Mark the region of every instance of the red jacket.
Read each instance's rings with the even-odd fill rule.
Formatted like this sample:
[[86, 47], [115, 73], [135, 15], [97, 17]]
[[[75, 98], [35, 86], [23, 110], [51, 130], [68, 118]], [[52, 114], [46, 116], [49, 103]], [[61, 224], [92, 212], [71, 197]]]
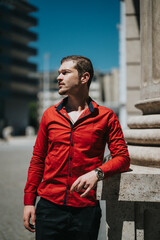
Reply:
[[[130, 161], [127, 148], [119, 122], [114, 112], [108, 108], [97, 105], [94, 101], [90, 99], [89, 106], [81, 115], [73, 126], [68, 115], [64, 107], [64, 104], [67, 98], [58, 104], [47, 109], [43, 114], [33, 152], [33, 156], [30, 163], [27, 182], [25, 188], [24, 205], [34, 205], [37, 193], [38, 195], [51, 201], [57, 204], [78, 207], [92, 206], [96, 205], [96, 189], [91, 190], [89, 194], [84, 198], [80, 197], [81, 192], [77, 193], [77, 192], [70, 193], [70, 188], [73, 182], [80, 176], [98, 167], [102, 169], [106, 177], [128, 170]], [[111, 153], [112, 159], [102, 165], [102, 164], [106, 142], [107, 143]]]

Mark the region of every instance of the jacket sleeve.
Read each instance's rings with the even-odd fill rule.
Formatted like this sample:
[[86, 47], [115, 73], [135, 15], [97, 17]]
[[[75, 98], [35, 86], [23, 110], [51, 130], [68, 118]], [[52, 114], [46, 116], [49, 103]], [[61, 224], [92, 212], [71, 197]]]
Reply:
[[33, 152], [33, 155], [31, 159], [30, 164], [28, 171], [28, 176], [26, 185], [24, 191], [24, 205], [34, 205], [36, 200], [37, 190], [37, 189], [39, 185], [42, 180], [44, 169], [44, 161], [47, 153], [48, 145], [48, 137], [47, 126], [45, 118], [45, 114], [43, 114], [39, 129], [36, 140]]
[[119, 121], [117, 117], [113, 111], [112, 110], [108, 121], [107, 131], [106, 136], [107, 134], [107, 139], [108, 147], [110, 151], [112, 158], [112, 159], [105, 163], [101, 166], [100, 167], [104, 173], [105, 177], [108, 177], [120, 172], [127, 171], [129, 167], [130, 163], [130, 160], [128, 151], [127, 146], [125, 142], [123, 134]]

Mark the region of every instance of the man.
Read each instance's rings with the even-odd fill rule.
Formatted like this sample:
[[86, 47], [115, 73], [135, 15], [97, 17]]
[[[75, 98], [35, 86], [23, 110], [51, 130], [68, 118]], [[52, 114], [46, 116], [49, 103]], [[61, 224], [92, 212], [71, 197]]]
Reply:
[[[24, 205], [25, 203], [23, 220], [25, 227], [32, 232], [34, 232], [33, 226], [36, 221], [36, 240], [58, 240], [65, 239], [84, 240], [97, 239], [101, 215], [101, 211], [96, 196], [96, 185], [98, 181], [128, 169], [130, 160], [119, 122], [112, 110], [98, 105], [89, 96], [89, 88], [93, 75], [93, 69], [91, 61], [85, 57], [73, 55], [62, 59], [58, 77], [59, 95], [68, 95], [60, 103], [47, 109], [43, 114], [33, 152], [33, 156], [30, 163], [27, 182], [25, 188]], [[106, 142], [111, 152], [112, 159], [102, 165]], [[35, 203], [37, 194], [42, 198], [38, 202], [35, 215]]]

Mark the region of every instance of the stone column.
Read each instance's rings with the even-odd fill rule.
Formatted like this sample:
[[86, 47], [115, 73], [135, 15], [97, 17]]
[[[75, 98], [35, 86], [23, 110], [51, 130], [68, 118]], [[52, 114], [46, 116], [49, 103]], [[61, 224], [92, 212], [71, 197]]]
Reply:
[[[126, 90], [127, 94], [126, 95], [127, 99], [126, 104], [127, 115], [127, 119], [132, 116], [134, 116], [141, 115], [141, 111], [135, 107], [135, 102], [139, 101], [140, 99], [140, 95], [141, 63], [141, 53], [140, 49], [141, 45], [140, 36], [140, 13], [139, 0], [126, 0], [125, 3], [125, 26], [126, 30], [125, 35], [125, 52], [126, 50], [125, 68], [124, 66], [120, 66], [121, 70], [119, 71], [126, 71], [125, 75], [126, 79]], [[120, 96], [125, 95], [125, 91], [123, 91]], [[122, 53], [121, 51], [122, 57], [125, 53], [123, 49]]]
[[[124, 135], [127, 141], [132, 164], [128, 172], [118, 174], [110, 178], [105, 179], [103, 183], [102, 194], [102, 200], [106, 200], [106, 239], [110, 240], [114, 239], [119, 240], [160, 240], [160, 189], [159, 185], [160, 179], [160, 43], [160, 0], [125, 0], [126, 9], [131, 9], [127, 7], [132, 7], [132, 12], [128, 11], [127, 16], [133, 20], [134, 10], [140, 1], [140, 23], [141, 45], [141, 74], [140, 101], [137, 102], [136, 93], [132, 91], [132, 95], [133, 99], [132, 104], [136, 102], [135, 107], [142, 111], [142, 115], [131, 117], [128, 123], [130, 129], [126, 130]], [[130, 81], [129, 86], [134, 85], [133, 81], [139, 82], [135, 77], [140, 78], [138, 72], [137, 64], [130, 66], [127, 61], [129, 68], [127, 71], [127, 82]], [[135, 39], [133, 38], [130, 43], [129, 49], [134, 49], [135, 45]], [[131, 94], [131, 89], [127, 88], [127, 96]], [[131, 34], [132, 33], [129, 22], [127, 25]], [[127, 102], [131, 100], [131, 98], [127, 98]], [[126, 37], [128, 32], [126, 28]]]
[[160, 0], [140, 0], [140, 18], [141, 40], [141, 87], [140, 91], [141, 99], [135, 106], [142, 111], [143, 115], [141, 116], [133, 117], [129, 119], [128, 124], [130, 129], [125, 131], [125, 138], [128, 143], [129, 151], [132, 163], [139, 165], [156, 167], [160, 167]]

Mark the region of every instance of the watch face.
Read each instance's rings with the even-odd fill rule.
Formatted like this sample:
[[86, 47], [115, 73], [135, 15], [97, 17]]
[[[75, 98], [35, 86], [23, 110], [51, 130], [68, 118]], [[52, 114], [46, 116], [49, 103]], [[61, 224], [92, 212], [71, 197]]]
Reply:
[[100, 180], [103, 176], [102, 172], [98, 171], [98, 176]]
[[101, 169], [97, 169], [97, 172], [98, 180], [102, 180], [104, 178], [104, 174], [102, 170]]

